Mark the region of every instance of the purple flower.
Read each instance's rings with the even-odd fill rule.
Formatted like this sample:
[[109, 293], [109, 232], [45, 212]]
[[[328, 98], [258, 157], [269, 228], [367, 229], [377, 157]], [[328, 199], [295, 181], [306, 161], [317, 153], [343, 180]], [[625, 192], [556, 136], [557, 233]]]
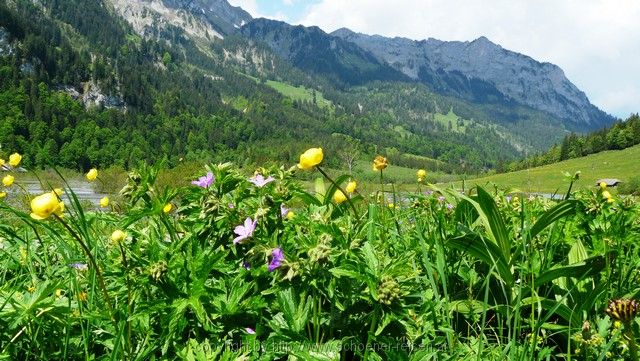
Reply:
[[439, 202], [443, 202], [445, 201], [445, 197], [443, 196], [439, 196], [438, 199]]
[[280, 206], [280, 210], [282, 218], [285, 218], [288, 214], [289, 213], [289, 209], [282, 204]]
[[251, 269], [250, 264], [250, 263], [245, 260], [243, 260], [242, 264], [243, 268], [247, 269], [245, 270], [249, 270]]
[[507, 202], [511, 202], [512, 198], [512, 196], [507, 196], [505, 197]]
[[249, 327], [247, 327], [245, 328], [245, 332], [247, 332], [249, 334], [254, 335], [256, 333], [255, 330]]
[[73, 264], [69, 264], [69, 267], [73, 268], [80, 271], [87, 271], [88, 269], [88, 265], [83, 263], [71, 263]]
[[194, 185], [204, 188], [208, 188], [214, 181], [214, 177], [212, 172], [208, 172], [206, 175], [201, 177], [197, 180], [190, 182]]
[[446, 207], [448, 210], [452, 210], [454, 209], [454, 205], [449, 203], [448, 204], [447, 202]]
[[228, 208], [230, 209], [234, 209], [235, 207], [236, 206], [232, 203], [228, 203]]
[[275, 180], [272, 176], [269, 176], [265, 179], [262, 174], [258, 174], [248, 180], [256, 186], [260, 188], [271, 182]]
[[257, 220], [253, 221], [249, 216], [244, 222], [244, 225], [240, 225], [235, 227], [234, 232], [237, 236], [233, 241], [234, 244], [240, 243], [242, 241], [252, 236], [257, 224]]
[[276, 269], [281, 266], [282, 262], [283, 260], [284, 262], [284, 257], [282, 249], [280, 247], [276, 248], [272, 251], [272, 259], [268, 266], [268, 268], [269, 272], [273, 272]]

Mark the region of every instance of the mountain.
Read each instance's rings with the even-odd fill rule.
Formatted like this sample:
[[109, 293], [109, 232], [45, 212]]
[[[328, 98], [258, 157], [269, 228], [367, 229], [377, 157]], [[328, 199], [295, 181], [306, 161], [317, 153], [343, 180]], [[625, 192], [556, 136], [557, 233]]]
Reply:
[[410, 80], [404, 74], [388, 65], [384, 60], [379, 60], [370, 52], [351, 42], [329, 35], [317, 27], [292, 26], [284, 22], [266, 19], [257, 19], [243, 26], [239, 31], [241, 35], [252, 40], [264, 42], [278, 55], [300, 69], [325, 76], [335, 82], [348, 85], [360, 85], [374, 80], [387, 81], [395, 81]]
[[471, 41], [443, 41], [432, 39], [417, 41], [399, 37], [393, 38], [356, 33], [348, 29], [342, 28], [330, 34], [336, 37], [351, 42], [372, 53], [379, 61], [387, 63], [412, 79], [425, 83], [436, 91], [450, 95], [459, 96], [473, 101], [508, 104], [514, 102], [553, 114], [578, 129], [598, 129], [612, 122], [613, 118], [590, 103], [586, 95], [567, 79], [561, 68], [549, 63], [541, 63], [529, 57], [503, 48], [484, 37]]
[[252, 20], [251, 15], [239, 7], [232, 6], [225, 0], [106, 0], [118, 13], [132, 25], [136, 32], [143, 36], [156, 33], [167, 26], [173, 26], [183, 29], [189, 35], [199, 38], [203, 37], [209, 39], [220, 38], [235, 31], [246, 23]]
[[[358, 42], [311, 27], [295, 26], [271, 20], [253, 19], [245, 11], [222, 0], [9, 0], [0, 3], [0, 82], [1, 120], [0, 145], [25, 154], [25, 165], [42, 167], [52, 164], [81, 169], [114, 164], [131, 167], [141, 160], [151, 162], [163, 159], [173, 166], [182, 160], [256, 162], [293, 162], [304, 148], [319, 144], [330, 154], [355, 153], [367, 158], [379, 153], [386, 155], [396, 164], [422, 168], [435, 164], [441, 169], [452, 171], [482, 170], [549, 147], [572, 130], [583, 131], [592, 125], [567, 121], [561, 115], [538, 109], [509, 95], [491, 79], [445, 68], [411, 73]], [[328, 166], [340, 167], [338, 156], [327, 158]]]

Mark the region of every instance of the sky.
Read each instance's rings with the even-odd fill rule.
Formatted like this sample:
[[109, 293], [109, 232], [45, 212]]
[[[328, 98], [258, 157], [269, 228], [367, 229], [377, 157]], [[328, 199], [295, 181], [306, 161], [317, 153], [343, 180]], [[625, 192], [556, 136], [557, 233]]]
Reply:
[[390, 37], [399, 36], [417, 40], [430, 38], [466, 41], [485, 36], [504, 48], [522, 53], [540, 61], [553, 63], [561, 67], [570, 81], [586, 93], [592, 103], [614, 116], [625, 118], [640, 111], [640, 0], [228, 0], [234, 5], [240, 6], [255, 17], [265, 17], [308, 26], [316, 25], [328, 32], [344, 27], [366, 34], [377, 34]]

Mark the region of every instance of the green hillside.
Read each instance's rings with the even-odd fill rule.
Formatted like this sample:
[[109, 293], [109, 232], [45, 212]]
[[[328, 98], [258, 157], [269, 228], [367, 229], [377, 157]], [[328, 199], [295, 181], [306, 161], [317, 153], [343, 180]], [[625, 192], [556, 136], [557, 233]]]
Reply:
[[624, 181], [640, 175], [640, 144], [623, 150], [607, 151], [579, 158], [572, 159], [549, 165], [508, 173], [500, 174], [469, 180], [467, 185], [485, 185], [489, 183], [494, 183], [501, 187], [517, 188], [527, 192], [553, 192], [557, 190], [564, 191], [567, 185], [563, 173], [568, 172], [572, 174], [577, 171], [581, 171], [580, 179], [575, 186], [579, 188], [586, 188], [594, 186], [597, 179], [604, 178], [616, 178]]

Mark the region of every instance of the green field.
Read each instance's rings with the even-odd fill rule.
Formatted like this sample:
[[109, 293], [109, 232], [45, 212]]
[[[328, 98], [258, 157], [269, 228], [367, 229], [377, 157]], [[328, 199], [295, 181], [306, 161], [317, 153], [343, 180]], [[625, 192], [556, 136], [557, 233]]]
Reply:
[[572, 159], [558, 163], [510, 173], [498, 174], [467, 181], [468, 185], [476, 184], [483, 185], [494, 183], [500, 187], [515, 188], [527, 192], [552, 192], [565, 190], [567, 186], [563, 173], [567, 172], [571, 174], [581, 170], [580, 180], [575, 184], [579, 188], [587, 188], [595, 186], [596, 180], [603, 178], [615, 178], [625, 181], [640, 174], [640, 145], [621, 150], [607, 151], [579, 158]]
[[[301, 86], [297, 87], [281, 82], [271, 80], [267, 80], [266, 84], [282, 94], [283, 95], [290, 98], [294, 100], [305, 101], [313, 101], [313, 90], [305, 88]], [[332, 108], [334, 103], [324, 98], [322, 92], [315, 91], [316, 101], [319, 107], [324, 108]]]
[[453, 112], [453, 109], [450, 109], [448, 113], [444, 114], [438, 113], [434, 114], [434, 120], [438, 123], [442, 124], [443, 126], [448, 127], [451, 123], [451, 130], [457, 133], [463, 133], [465, 130], [472, 122], [471, 120], [463, 119], [461, 118]]

